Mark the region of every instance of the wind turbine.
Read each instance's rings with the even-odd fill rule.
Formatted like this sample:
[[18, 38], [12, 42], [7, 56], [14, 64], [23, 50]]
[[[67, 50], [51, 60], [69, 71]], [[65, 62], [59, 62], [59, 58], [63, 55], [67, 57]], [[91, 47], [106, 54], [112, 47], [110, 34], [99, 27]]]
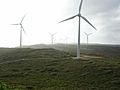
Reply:
[[88, 33], [84, 32], [87, 37], [87, 46], [88, 44], [89, 36], [93, 33]]
[[57, 33], [49, 33], [51, 36], [51, 43], [53, 46], [54, 40], [54, 35]]
[[64, 39], [66, 46], [68, 44], [68, 40], [71, 39], [69, 37], [65, 37], [65, 41]]
[[79, 8], [79, 13], [73, 16], [59, 22], [60, 23], [74, 18], [78, 16], [79, 20], [78, 34], [78, 39], [77, 52], [77, 58], [80, 58], [80, 23], [81, 25], [80, 21], [81, 23], [81, 18], [84, 20], [96, 30], [97, 30], [85, 17], [81, 15], [81, 9], [83, 1], [84, 0], [81, 0]]
[[22, 48], [22, 32], [26, 33], [25, 32], [25, 31], [23, 27], [22, 23], [25, 17], [25, 15], [24, 15], [20, 22], [21, 23], [13, 24], [11, 25], [19, 25], [20, 27], [20, 48]]

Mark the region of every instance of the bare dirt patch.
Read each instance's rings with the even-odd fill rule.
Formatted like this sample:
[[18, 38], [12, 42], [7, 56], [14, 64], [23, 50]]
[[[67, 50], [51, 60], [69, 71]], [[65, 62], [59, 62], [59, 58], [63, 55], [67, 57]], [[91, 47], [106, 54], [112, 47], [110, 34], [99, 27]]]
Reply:
[[76, 57], [72, 57], [72, 59], [79, 59], [88, 60], [94, 58], [101, 58], [103, 57], [96, 56], [84, 55], [83, 54], [80, 58]]

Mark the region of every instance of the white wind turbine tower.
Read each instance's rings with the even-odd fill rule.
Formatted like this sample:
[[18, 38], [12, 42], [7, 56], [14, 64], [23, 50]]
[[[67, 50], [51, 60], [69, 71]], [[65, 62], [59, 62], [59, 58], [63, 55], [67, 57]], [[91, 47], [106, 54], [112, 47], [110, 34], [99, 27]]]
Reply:
[[57, 33], [49, 33], [51, 36], [51, 43], [53, 46], [54, 42], [54, 35]]
[[25, 15], [24, 15], [20, 22], [21, 23], [13, 24], [11, 25], [19, 25], [20, 27], [20, 48], [22, 48], [22, 32], [26, 33], [25, 32], [25, 31], [23, 27], [22, 23], [25, 17]]
[[60, 22], [59, 23], [72, 19], [78, 16], [79, 20], [78, 34], [78, 39], [77, 52], [77, 58], [80, 58], [80, 23], [81, 25], [80, 21], [81, 23], [81, 18], [84, 20], [96, 30], [97, 30], [85, 17], [81, 15], [81, 9], [83, 1], [84, 0], [81, 0], [79, 8], [79, 13], [71, 17], [64, 20]]
[[88, 44], [89, 40], [89, 36], [93, 33], [88, 33], [84, 32], [87, 38], [87, 46]]

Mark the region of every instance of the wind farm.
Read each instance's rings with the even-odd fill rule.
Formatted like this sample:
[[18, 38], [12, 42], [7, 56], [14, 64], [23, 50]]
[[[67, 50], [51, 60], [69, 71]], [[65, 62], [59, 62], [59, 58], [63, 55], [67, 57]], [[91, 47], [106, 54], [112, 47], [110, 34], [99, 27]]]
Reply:
[[[0, 3], [1, 14], [0, 21], [0, 90], [120, 90], [120, 47], [119, 34], [120, 22], [119, 20], [120, 16], [119, 9], [119, 5], [120, 1], [116, 0], [106, 0], [102, 1], [94, 0], [54, 0], [50, 1], [42, 0], [30, 0], [28, 4], [28, 0], [15, 1], [11, 0], [5, 0]], [[23, 14], [28, 11], [27, 16]], [[27, 32], [27, 35], [23, 35]], [[63, 19], [67, 17], [70, 18]]]

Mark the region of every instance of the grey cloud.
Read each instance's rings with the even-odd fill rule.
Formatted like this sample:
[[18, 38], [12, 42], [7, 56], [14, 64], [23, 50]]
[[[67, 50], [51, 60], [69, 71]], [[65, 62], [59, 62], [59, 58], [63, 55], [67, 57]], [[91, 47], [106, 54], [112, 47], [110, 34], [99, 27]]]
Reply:
[[[120, 45], [120, 9], [119, 11], [120, 7], [120, 0], [84, 0], [82, 8], [82, 14], [88, 18], [88, 19], [90, 18], [94, 18], [95, 16], [96, 21], [99, 20], [102, 22], [97, 26], [95, 27], [102, 26], [104, 27], [102, 28], [100, 33], [102, 37], [101, 36], [101, 40], [103, 40], [103, 42], [114, 43], [119, 43]], [[80, 0], [70, 0], [66, 10], [67, 14], [68, 15], [64, 15], [67, 16], [65, 17], [73, 15], [77, 13], [78, 13], [79, 3], [80, 5]], [[97, 37], [96, 38], [97, 40]]]
[[[112, 10], [117, 9], [120, 4], [120, 0], [84, 0], [84, 4], [83, 9], [87, 12], [86, 13], [90, 14], [94, 14], [92, 13], [97, 14], [105, 12], [108, 12]], [[86, 11], [86, 10], [87, 10], [88, 11]]]

